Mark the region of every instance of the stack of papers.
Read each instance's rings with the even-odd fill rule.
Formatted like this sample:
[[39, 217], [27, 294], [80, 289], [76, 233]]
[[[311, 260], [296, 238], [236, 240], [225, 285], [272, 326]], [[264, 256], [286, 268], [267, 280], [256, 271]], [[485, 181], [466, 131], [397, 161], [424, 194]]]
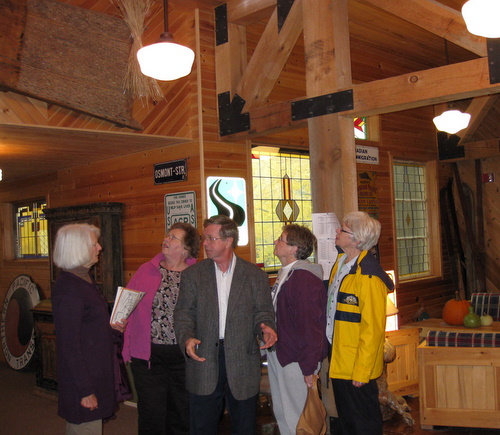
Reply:
[[118, 287], [112, 312], [110, 320], [110, 324], [114, 324], [128, 318], [132, 312], [138, 304], [142, 299], [146, 293], [124, 287]]

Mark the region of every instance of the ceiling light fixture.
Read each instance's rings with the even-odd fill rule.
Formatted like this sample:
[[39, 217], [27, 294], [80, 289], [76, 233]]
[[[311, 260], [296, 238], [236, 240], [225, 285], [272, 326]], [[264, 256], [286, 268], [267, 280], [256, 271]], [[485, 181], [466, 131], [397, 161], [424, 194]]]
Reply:
[[450, 134], [454, 134], [463, 129], [467, 127], [470, 121], [471, 116], [468, 112], [467, 114], [455, 109], [444, 111], [441, 115], [434, 117], [433, 121], [435, 125], [438, 130], [446, 132]]
[[496, 0], [469, 0], [462, 6], [462, 14], [468, 30], [472, 34], [489, 38], [500, 38], [500, 1]]
[[188, 75], [191, 71], [195, 56], [193, 50], [188, 47], [175, 43], [172, 35], [168, 30], [168, 9], [167, 0], [164, 0], [164, 33], [161, 34], [159, 40], [154, 44], [142, 47], [137, 53], [137, 57], [141, 71], [145, 75], [158, 80], [168, 81], [175, 80]]

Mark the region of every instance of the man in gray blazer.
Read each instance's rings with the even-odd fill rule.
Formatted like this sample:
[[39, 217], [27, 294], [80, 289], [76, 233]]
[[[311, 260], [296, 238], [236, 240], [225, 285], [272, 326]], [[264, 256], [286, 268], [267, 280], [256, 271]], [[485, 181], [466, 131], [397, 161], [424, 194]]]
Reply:
[[182, 271], [180, 292], [174, 315], [174, 322], [177, 340], [187, 356], [186, 383], [190, 396], [190, 433], [194, 435], [217, 435], [219, 420], [225, 404], [228, 409], [232, 428], [230, 433], [241, 435], [255, 435], [256, 406], [261, 374], [260, 350], [272, 347], [277, 340], [274, 313], [267, 274], [255, 265], [238, 257], [233, 253], [238, 241], [238, 229], [236, 223], [226, 216], [220, 215], [204, 220], [203, 243], [208, 258]]

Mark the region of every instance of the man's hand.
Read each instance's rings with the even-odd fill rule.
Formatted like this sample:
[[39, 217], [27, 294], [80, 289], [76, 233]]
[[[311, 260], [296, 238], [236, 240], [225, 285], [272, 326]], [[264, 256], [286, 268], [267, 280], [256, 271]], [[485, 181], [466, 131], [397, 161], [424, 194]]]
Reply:
[[271, 347], [277, 342], [278, 338], [276, 333], [272, 328], [268, 326], [263, 323], [261, 323], [260, 328], [261, 326], [263, 341], [264, 341], [264, 345], [259, 348], [262, 349], [267, 349]]
[[358, 388], [363, 386], [364, 384], [365, 386], [365, 383], [357, 381], [354, 381], [353, 379], [352, 384], [353, 386], [358, 387]]
[[185, 344], [186, 354], [191, 358], [196, 361], [201, 362], [203, 362], [207, 359], [197, 356], [196, 351], [197, 348], [201, 341], [195, 338], [189, 338], [186, 342]]
[[83, 398], [82, 398], [80, 403], [82, 407], [87, 408], [91, 411], [92, 411], [98, 408], [98, 404], [96, 396], [92, 394]]

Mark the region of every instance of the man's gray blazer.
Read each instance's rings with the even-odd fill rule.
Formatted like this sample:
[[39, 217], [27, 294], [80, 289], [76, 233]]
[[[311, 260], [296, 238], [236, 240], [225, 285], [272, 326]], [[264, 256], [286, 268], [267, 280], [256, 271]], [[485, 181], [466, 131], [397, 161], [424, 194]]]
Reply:
[[[270, 293], [268, 275], [255, 265], [236, 256], [235, 266], [228, 303], [225, 335], [225, 353], [228, 382], [233, 396], [240, 401], [258, 394], [261, 374], [259, 342], [257, 338], [261, 336], [260, 324], [264, 323], [276, 331], [275, 316]], [[219, 315], [217, 286], [214, 260], [206, 259], [189, 267], [182, 272], [180, 292], [174, 313], [174, 325], [177, 341], [184, 352], [187, 338], [198, 338], [201, 342], [196, 352], [198, 356], [206, 358], [205, 362], [198, 362], [188, 357], [187, 362], [186, 382], [188, 391], [198, 395], [207, 395], [214, 392], [218, 379], [219, 325]]]

